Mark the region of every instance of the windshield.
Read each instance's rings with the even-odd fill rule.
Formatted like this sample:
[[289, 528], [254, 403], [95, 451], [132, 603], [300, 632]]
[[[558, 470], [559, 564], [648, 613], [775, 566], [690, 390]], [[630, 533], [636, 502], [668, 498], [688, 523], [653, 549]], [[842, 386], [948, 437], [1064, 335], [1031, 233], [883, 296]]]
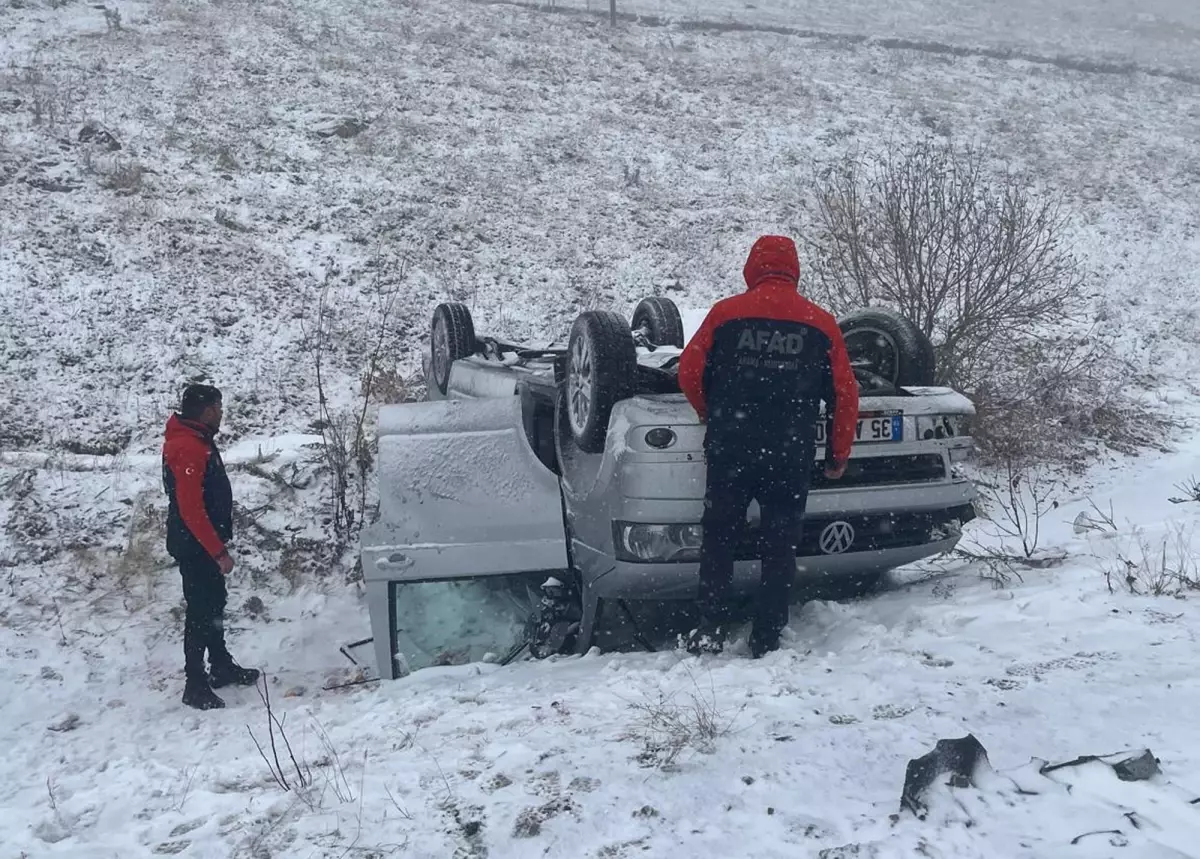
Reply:
[[528, 620], [533, 616], [541, 594], [540, 587], [547, 577], [544, 573], [517, 573], [474, 578], [393, 583], [392, 592], [394, 627], [394, 653], [402, 674], [433, 666], [461, 665], [472, 662], [503, 662], [524, 643]]

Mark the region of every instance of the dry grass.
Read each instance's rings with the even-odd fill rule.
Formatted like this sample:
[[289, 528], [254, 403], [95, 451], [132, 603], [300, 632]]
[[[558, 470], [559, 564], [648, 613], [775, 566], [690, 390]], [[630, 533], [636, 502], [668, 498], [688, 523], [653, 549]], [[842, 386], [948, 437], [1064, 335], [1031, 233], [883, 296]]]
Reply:
[[1194, 546], [1194, 527], [1188, 527], [1180, 523], [1174, 523], [1165, 535], [1156, 541], [1150, 540], [1141, 529], [1135, 529], [1129, 546], [1106, 564], [1103, 571], [1110, 593], [1123, 588], [1133, 595], [1182, 597], [1186, 592], [1200, 590], [1200, 559]]
[[987, 544], [967, 542], [960, 544], [954, 551], [958, 556], [981, 565], [982, 575], [999, 585], [1007, 584], [1014, 578], [1022, 580], [1021, 569], [1043, 569], [1060, 565], [1066, 557], [1062, 552], [1046, 552], [1041, 545], [1041, 521], [1059, 506], [1056, 496], [1064, 490], [1061, 483], [1044, 469], [1026, 462], [1007, 459], [996, 483], [978, 482], [983, 518], [984, 536], [989, 537]]
[[119, 582], [129, 583], [163, 565], [165, 558], [163, 549], [166, 525], [166, 510], [152, 501], [149, 492], [142, 492], [136, 497], [129, 523], [125, 547], [112, 566], [111, 571]]
[[150, 171], [140, 164], [134, 161], [121, 159], [117, 161], [103, 173], [100, 183], [103, 188], [124, 196], [136, 194], [142, 189], [144, 180]]
[[629, 703], [629, 707], [637, 715], [634, 723], [621, 735], [621, 739], [638, 741], [643, 748], [636, 758], [642, 766], [666, 770], [675, 769], [681, 755], [688, 750], [711, 755], [717, 740], [730, 734], [743, 707], [730, 714], [719, 702], [710, 680], [708, 690], [702, 690], [692, 676], [693, 690], [684, 695], [679, 690], [669, 691], [659, 690], [655, 697]]

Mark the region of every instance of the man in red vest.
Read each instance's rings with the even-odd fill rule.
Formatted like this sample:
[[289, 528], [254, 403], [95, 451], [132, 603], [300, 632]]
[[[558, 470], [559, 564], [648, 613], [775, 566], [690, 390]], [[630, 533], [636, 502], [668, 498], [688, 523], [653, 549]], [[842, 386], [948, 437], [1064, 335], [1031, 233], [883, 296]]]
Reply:
[[783, 236], [763, 236], [754, 243], [743, 271], [748, 291], [716, 303], [680, 356], [679, 385], [706, 427], [707, 478], [700, 571], [701, 624], [688, 635], [686, 646], [691, 653], [721, 652], [728, 629], [728, 604], [735, 555], [751, 500], [757, 500], [761, 508], [762, 571], [749, 645], [754, 658], [778, 648], [780, 633], [788, 622], [790, 589], [796, 573], [795, 555], [816, 455], [816, 432], [821, 402], [832, 425], [825, 451], [825, 476], [835, 480], [843, 475], [855, 436], [858, 410], [858, 387], [836, 318], [798, 293], [799, 263], [794, 241]]
[[[185, 677], [184, 704], [202, 710], [223, 708], [224, 702], [212, 689], [232, 684], [253, 685], [260, 672], [236, 665], [225, 644], [223, 618], [227, 595], [225, 578], [235, 565], [226, 548], [233, 535], [231, 486], [214, 439], [220, 427], [223, 413], [221, 392], [213, 386], [191, 384], [184, 392], [179, 413], [171, 416], [166, 424], [162, 469], [164, 488], [168, 496], [167, 551], [180, 564], [186, 608], [184, 635]], [[212, 674], [205, 673], [204, 657], [207, 651]]]

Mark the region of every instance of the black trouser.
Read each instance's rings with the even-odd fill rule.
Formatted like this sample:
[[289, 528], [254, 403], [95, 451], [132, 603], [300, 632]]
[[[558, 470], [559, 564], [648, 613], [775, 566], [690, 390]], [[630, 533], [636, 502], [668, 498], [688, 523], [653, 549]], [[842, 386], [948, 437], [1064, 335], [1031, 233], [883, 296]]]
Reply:
[[753, 636], [762, 641], [774, 641], [788, 622], [791, 588], [796, 572], [795, 556], [808, 496], [813, 458], [812, 451], [801, 445], [791, 449], [774, 449], [744, 442], [736, 445], [712, 445], [707, 452], [707, 479], [700, 570], [700, 608], [703, 621], [710, 624], [728, 624], [733, 567], [738, 546], [745, 531], [747, 509], [752, 499], [758, 501], [761, 509], [760, 540], [761, 578], [755, 601]]
[[184, 637], [185, 675], [190, 682], [205, 679], [204, 655], [207, 649], [209, 662], [214, 667], [226, 667], [233, 661], [224, 642], [223, 616], [227, 599], [226, 582], [216, 562], [206, 556], [179, 560], [186, 606]]

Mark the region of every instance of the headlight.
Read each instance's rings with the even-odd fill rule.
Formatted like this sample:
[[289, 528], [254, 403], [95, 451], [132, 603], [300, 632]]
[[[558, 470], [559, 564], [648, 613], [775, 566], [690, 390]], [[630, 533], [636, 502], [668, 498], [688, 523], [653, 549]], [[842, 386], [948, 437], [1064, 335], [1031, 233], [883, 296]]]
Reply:
[[699, 559], [703, 528], [698, 524], [651, 524], [618, 522], [615, 527], [616, 551], [619, 560], [634, 562], [693, 562]]
[[955, 414], [953, 415], [916, 415], [917, 440], [946, 439], [969, 437], [971, 432], [970, 416]]
[[646, 432], [644, 439], [647, 445], [656, 449], [664, 449], [668, 448], [674, 444], [677, 438], [675, 432], [667, 428], [653, 428]]

